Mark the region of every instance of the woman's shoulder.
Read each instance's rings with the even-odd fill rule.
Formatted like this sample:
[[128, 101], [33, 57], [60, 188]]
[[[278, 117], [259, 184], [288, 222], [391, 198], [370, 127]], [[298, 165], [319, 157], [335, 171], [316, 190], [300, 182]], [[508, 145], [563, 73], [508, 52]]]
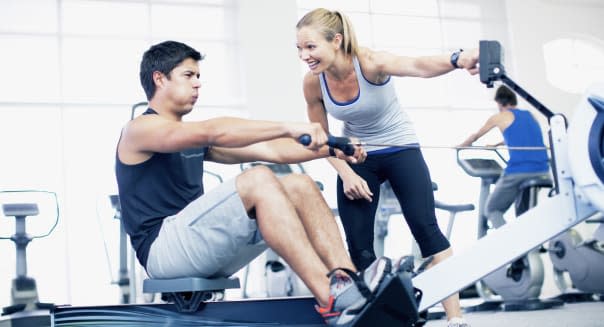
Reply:
[[381, 61], [379, 52], [365, 47], [360, 47], [357, 53], [357, 57], [362, 71], [365, 77], [371, 80], [379, 80], [380, 72], [380, 65]]
[[364, 47], [359, 47], [358, 51], [357, 52], [357, 58], [359, 62], [362, 67], [366, 67], [368, 68], [376, 65], [376, 53], [374, 50]]
[[314, 74], [310, 71], [309, 71], [304, 75], [303, 80], [303, 84], [304, 88], [311, 87], [320, 87], [320, 83], [319, 76]]
[[309, 70], [304, 76], [303, 81], [303, 90], [306, 98], [315, 98], [322, 99], [321, 88], [320, 84], [319, 75], [312, 74]]

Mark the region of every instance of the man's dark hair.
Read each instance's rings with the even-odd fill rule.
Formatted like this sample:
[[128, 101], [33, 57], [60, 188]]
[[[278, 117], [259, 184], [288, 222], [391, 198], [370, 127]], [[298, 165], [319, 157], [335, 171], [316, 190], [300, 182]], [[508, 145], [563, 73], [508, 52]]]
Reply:
[[517, 105], [517, 98], [515, 93], [507, 87], [503, 85], [502, 85], [497, 89], [494, 100], [501, 105], [504, 106], [510, 105], [515, 106]]
[[170, 80], [170, 72], [177, 66], [185, 60], [189, 58], [199, 61], [204, 58], [198, 51], [183, 43], [174, 41], [166, 41], [161, 43], [154, 45], [144, 53], [140, 66], [140, 71], [139, 75], [142, 86], [147, 96], [147, 101], [151, 99], [155, 93], [156, 89], [153, 79], [153, 74], [156, 70], [162, 73]]

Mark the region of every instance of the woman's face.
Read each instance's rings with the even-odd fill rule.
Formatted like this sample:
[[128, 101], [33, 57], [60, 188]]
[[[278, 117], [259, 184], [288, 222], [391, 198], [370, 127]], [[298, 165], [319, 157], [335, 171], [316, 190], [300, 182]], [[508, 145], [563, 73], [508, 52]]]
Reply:
[[297, 31], [297, 46], [299, 58], [306, 63], [313, 74], [318, 74], [326, 70], [333, 62], [339, 48], [340, 38], [339, 34], [331, 41], [326, 40], [324, 36], [315, 28], [311, 26], [304, 26]]

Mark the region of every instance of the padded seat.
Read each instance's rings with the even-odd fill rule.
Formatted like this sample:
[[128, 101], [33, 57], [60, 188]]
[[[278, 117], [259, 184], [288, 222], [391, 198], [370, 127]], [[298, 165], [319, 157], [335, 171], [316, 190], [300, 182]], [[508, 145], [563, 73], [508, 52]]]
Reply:
[[523, 182], [518, 186], [519, 190], [521, 190], [532, 187], [537, 187], [542, 188], [544, 187], [549, 188], [553, 187], [553, 183], [551, 179], [552, 178], [547, 177], [543, 176], [545, 177], [539, 177], [531, 178]]
[[198, 277], [191, 277], [189, 278], [163, 279], [146, 279], [143, 283], [143, 293], [153, 293], [178, 292], [212, 291], [228, 289], [240, 288], [239, 278], [216, 278], [210, 279]]
[[161, 293], [163, 299], [169, 302], [173, 302], [179, 312], [194, 312], [203, 308], [205, 302], [213, 300], [223, 300], [224, 289], [240, 288], [239, 278], [213, 278], [189, 277], [187, 278], [165, 279], [146, 279], [143, 283], [143, 293]]
[[553, 182], [549, 176], [538, 176], [536, 177], [530, 178], [522, 182], [518, 187], [519, 193], [516, 198], [515, 203], [515, 208], [516, 216], [519, 216], [528, 210], [536, 206], [537, 204], [537, 197], [538, 191], [542, 188], [553, 188]]

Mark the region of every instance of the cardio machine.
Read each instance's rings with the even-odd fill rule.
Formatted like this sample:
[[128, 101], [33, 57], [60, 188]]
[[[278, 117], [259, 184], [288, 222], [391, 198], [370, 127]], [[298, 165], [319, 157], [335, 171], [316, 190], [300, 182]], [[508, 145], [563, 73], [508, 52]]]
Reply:
[[[465, 309], [467, 312], [500, 309], [506, 311], [534, 310], [551, 308], [556, 306], [563, 305], [561, 301], [539, 299], [544, 280], [544, 272], [543, 263], [538, 249], [533, 249], [525, 255], [502, 267], [486, 276], [480, 281], [476, 283], [476, 289], [485, 302]], [[460, 167], [470, 176], [480, 178], [481, 182], [479, 197], [479, 204], [477, 228], [477, 238], [479, 239], [485, 236], [489, 229], [489, 223], [486, 214], [486, 202], [489, 196], [491, 185], [495, 184], [503, 171], [497, 160], [482, 158], [467, 158], [460, 153], [466, 151], [460, 148], [457, 152], [457, 161]], [[538, 193], [541, 188], [549, 188], [553, 186], [550, 178], [535, 177], [526, 180], [519, 185], [519, 192], [515, 202], [515, 209], [517, 217], [536, 206]], [[496, 149], [492, 151], [503, 161], [507, 161]], [[500, 296], [501, 300], [495, 298], [493, 293]]]
[[[588, 89], [576, 107], [570, 127], [562, 114], [555, 114], [507, 76], [502, 61], [502, 46], [496, 41], [480, 41], [480, 81], [492, 88], [495, 81], [501, 81], [521, 96], [548, 118], [549, 122], [550, 154], [554, 181], [551, 196], [540, 201], [538, 205], [519, 216], [515, 221], [490, 232], [469, 249], [414, 277], [413, 286], [423, 290], [423, 298], [419, 306], [420, 310], [430, 307], [462, 287], [475, 282], [492, 272], [513, 261], [552, 238], [580, 223], [604, 212], [604, 85], [594, 85]], [[447, 279], [439, 278], [446, 273]]]
[[561, 292], [556, 298], [563, 300], [565, 302], [580, 302], [600, 300], [604, 300], [604, 218], [601, 217], [593, 219], [587, 220], [586, 224], [598, 224], [591, 238], [583, 239], [575, 229], [571, 229], [557, 236], [549, 241], [548, 252], [554, 268], [554, 281], [556, 285]]
[[14, 217], [15, 221], [15, 233], [9, 237], [0, 237], [0, 239], [8, 239], [15, 243], [16, 251], [16, 277], [12, 280], [11, 291], [11, 305], [6, 307], [2, 308], [1, 316], [13, 316], [22, 317], [33, 323], [44, 324], [48, 322], [48, 317], [40, 313], [40, 310], [48, 310], [54, 306], [50, 303], [43, 303], [39, 302], [36, 280], [27, 274], [27, 247], [32, 240], [49, 236], [57, 225], [59, 212], [57, 198], [55, 192], [41, 191], [2, 191], [2, 193], [47, 193], [53, 195], [56, 206], [56, 215], [54, 223], [47, 232], [42, 235], [35, 236], [27, 233], [26, 224], [28, 218], [34, 217], [39, 215], [40, 211], [37, 203], [28, 203], [18, 202], [2, 204], [2, 212], [5, 217]]

